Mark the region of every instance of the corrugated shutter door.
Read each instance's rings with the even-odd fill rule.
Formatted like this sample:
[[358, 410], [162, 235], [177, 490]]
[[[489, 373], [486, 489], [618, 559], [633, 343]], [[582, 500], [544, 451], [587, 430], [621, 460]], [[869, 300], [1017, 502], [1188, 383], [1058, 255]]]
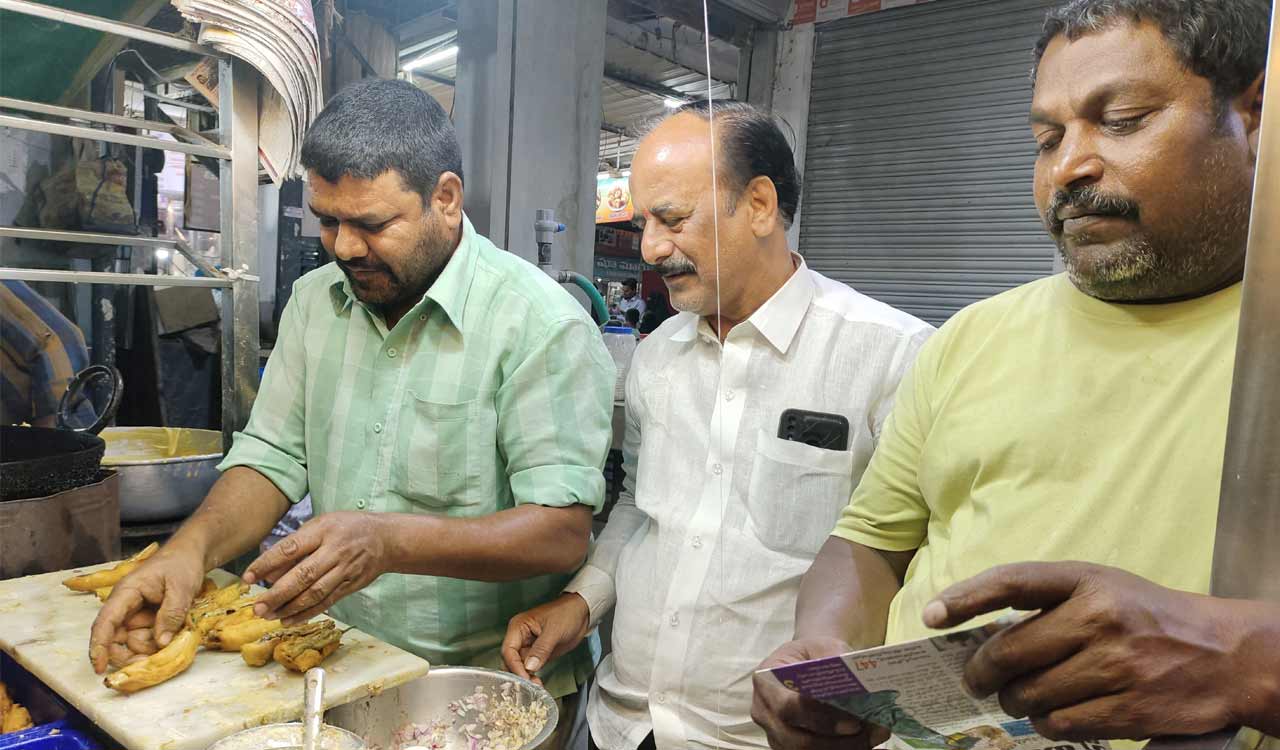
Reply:
[[1027, 122], [1031, 95], [1029, 77], [1033, 46], [1052, 0], [937, 0], [931, 3], [885, 11], [817, 26], [801, 217], [800, 249], [811, 267], [880, 300], [937, 324], [970, 303], [1051, 273], [1055, 249], [1040, 224], [1031, 195], [1035, 148]]

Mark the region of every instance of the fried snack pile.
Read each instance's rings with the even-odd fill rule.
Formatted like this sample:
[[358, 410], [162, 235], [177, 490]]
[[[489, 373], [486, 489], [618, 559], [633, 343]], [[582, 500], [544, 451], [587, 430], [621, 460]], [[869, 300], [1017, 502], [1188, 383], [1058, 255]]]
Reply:
[[0, 735], [21, 731], [33, 727], [33, 722], [28, 710], [24, 707], [12, 701], [5, 684], [0, 681]]
[[[273, 659], [287, 668], [301, 673], [319, 664], [339, 647], [342, 633], [330, 619], [285, 628], [280, 620], [266, 620], [253, 614], [256, 598], [247, 584], [237, 582], [219, 589], [211, 579], [206, 578], [201, 591], [188, 610], [186, 625], [167, 646], [144, 658], [137, 657], [107, 676], [103, 681], [107, 687], [128, 694], [160, 684], [185, 671], [191, 666], [200, 647], [227, 652], [240, 652], [244, 661], [251, 666], [262, 666]], [[110, 569], [66, 579], [63, 584], [72, 591], [92, 593], [103, 603], [110, 597], [114, 586], [158, 550], [158, 544], [151, 545]], [[0, 719], [6, 732], [30, 726], [30, 718], [25, 709], [11, 704], [0, 682]]]
[[[200, 647], [228, 652], [240, 652], [245, 662], [253, 666], [262, 666], [273, 659], [290, 670], [303, 672], [320, 663], [339, 647], [342, 634], [331, 619], [313, 622], [286, 629], [280, 620], [266, 620], [253, 613], [256, 596], [249, 594], [249, 585], [238, 582], [220, 589], [209, 590], [194, 600], [188, 612], [186, 626], [166, 647], [146, 658], [129, 664], [107, 676], [103, 681], [106, 686], [127, 694], [159, 684], [181, 673], [191, 666]], [[207, 590], [212, 583], [206, 580]]]

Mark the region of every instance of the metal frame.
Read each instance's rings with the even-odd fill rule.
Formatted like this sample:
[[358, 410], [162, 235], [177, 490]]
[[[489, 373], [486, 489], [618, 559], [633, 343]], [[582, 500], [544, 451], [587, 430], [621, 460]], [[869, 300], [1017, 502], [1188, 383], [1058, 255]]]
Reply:
[[148, 247], [170, 249], [175, 246], [175, 241], [170, 239], [141, 236], [130, 236], [59, 230], [34, 229], [21, 227], [0, 226], [0, 237], [7, 237], [48, 241], [73, 242], [83, 244], [98, 244], [118, 246]]
[[166, 96], [153, 92], [144, 89], [142, 93], [145, 98], [150, 98], [159, 102], [191, 110], [212, 114], [218, 111], [211, 107], [197, 104]]
[[218, 51], [176, 35], [123, 22], [45, 5], [27, 0], [0, 0], [0, 10], [7, 10], [22, 14], [123, 36], [132, 39], [184, 51], [222, 59], [223, 55]]
[[234, 280], [218, 277], [190, 277], [90, 271], [70, 271], [43, 269], [26, 269], [0, 268], [0, 280], [73, 283], [110, 284], [162, 287], [180, 286], [191, 287], [223, 288], [232, 289], [235, 284]]
[[10, 109], [86, 121], [94, 123], [168, 133], [177, 138], [185, 138], [192, 144], [209, 146], [217, 148], [217, 144], [198, 133], [175, 123], [151, 121], [137, 118], [100, 113], [4, 97], [0, 97], [0, 108]]
[[219, 119], [220, 141], [231, 153], [231, 158], [220, 161], [220, 213], [221, 247], [224, 268], [240, 270], [250, 278], [238, 278], [231, 294], [222, 295], [222, 423], [224, 446], [229, 449], [233, 432], [242, 429], [247, 421], [259, 384], [259, 326], [257, 229], [258, 121], [258, 89], [260, 81], [255, 71], [244, 61], [223, 59], [219, 65]]
[[[69, 125], [8, 115], [0, 115], [0, 127], [5, 127], [85, 139], [91, 139], [135, 146], [174, 151], [195, 155], [223, 159], [229, 158], [229, 151], [223, 147], [163, 140], [152, 136], [143, 136], [76, 125]], [[133, 127], [145, 128], [146, 121], [140, 120]]]
[[[0, 114], [0, 126], [210, 157], [219, 160], [221, 250], [223, 267], [234, 271], [223, 275], [193, 255], [182, 240], [0, 226], [0, 236], [49, 241], [171, 249], [191, 258], [206, 273], [213, 271], [216, 275], [204, 277], [163, 276], [107, 272], [80, 272], [45, 269], [0, 268], [0, 279], [44, 282], [221, 288], [222, 368], [222, 422], [224, 447], [229, 447], [232, 434], [245, 425], [258, 388], [259, 322], [257, 264], [258, 97], [259, 77], [248, 64], [176, 35], [24, 0], [0, 0], [0, 9], [110, 33], [218, 59], [220, 88], [218, 112], [220, 144], [178, 125], [0, 97], [0, 108], [86, 121], [90, 123], [169, 133], [193, 142], [171, 141], [153, 137]], [[215, 111], [208, 107], [181, 102], [144, 90], [144, 96], [201, 111]]]

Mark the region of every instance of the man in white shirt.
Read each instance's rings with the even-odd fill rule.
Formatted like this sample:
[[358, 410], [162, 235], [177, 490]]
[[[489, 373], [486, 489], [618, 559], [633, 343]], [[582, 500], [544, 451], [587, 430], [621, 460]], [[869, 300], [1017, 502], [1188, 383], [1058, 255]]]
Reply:
[[637, 310], [642, 317], [646, 310], [646, 305], [643, 299], [638, 295], [638, 281], [634, 278], [627, 278], [622, 283], [622, 296], [618, 303], [618, 307], [620, 311], [624, 316], [630, 310]]
[[800, 188], [791, 148], [768, 114], [740, 102], [716, 102], [714, 113], [717, 191], [712, 191], [712, 132], [706, 103], [688, 104], [661, 122], [642, 140], [632, 166], [631, 189], [643, 225], [642, 254], [662, 274], [679, 315], [666, 321], [638, 346], [627, 381], [627, 422], [624, 449], [625, 489], [586, 565], [560, 599], [512, 618], [503, 650], [508, 668], [529, 676], [577, 644], [616, 602], [612, 652], [600, 665], [587, 712], [593, 748], [767, 748], [765, 734], [750, 718], [752, 671], [764, 656], [791, 637], [799, 581], [828, 535], [872, 453], [900, 379], [931, 330], [930, 326], [811, 271], [787, 246], [785, 232], [795, 215]]

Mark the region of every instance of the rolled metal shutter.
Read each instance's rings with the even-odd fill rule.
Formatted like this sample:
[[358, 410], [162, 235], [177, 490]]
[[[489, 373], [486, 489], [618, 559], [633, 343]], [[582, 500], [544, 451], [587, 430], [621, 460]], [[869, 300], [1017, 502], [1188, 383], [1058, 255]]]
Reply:
[[925, 4], [894, 9], [817, 26], [801, 216], [800, 250], [811, 267], [880, 300], [938, 325], [968, 304], [1053, 272], [1055, 251], [1037, 216], [1032, 196], [1035, 144], [1027, 124], [1031, 93], [1029, 77], [1033, 49], [1046, 11], [1056, 0], [938, 0]]

